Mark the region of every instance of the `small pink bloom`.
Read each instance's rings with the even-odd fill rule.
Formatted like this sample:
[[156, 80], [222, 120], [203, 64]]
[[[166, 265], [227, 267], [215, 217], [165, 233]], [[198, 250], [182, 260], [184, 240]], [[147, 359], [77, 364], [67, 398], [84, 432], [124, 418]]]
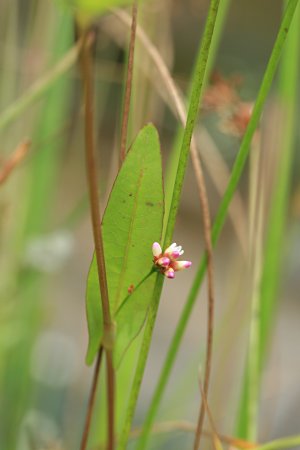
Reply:
[[153, 261], [155, 265], [159, 270], [163, 274], [169, 279], [173, 279], [175, 276], [175, 272], [185, 269], [190, 267], [192, 263], [189, 261], [176, 261], [184, 252], [181, 246], [177, 246], [177, 243], [172, 243], [163, 253], [159, 243], [153, 243], [152, 250], [154, 258]]

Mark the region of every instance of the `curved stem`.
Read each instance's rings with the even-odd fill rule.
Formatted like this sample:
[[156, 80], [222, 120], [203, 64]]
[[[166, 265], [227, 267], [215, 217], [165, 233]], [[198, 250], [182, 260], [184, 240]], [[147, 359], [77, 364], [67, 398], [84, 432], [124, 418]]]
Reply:
[[97, 357], [95, 366], [94, 371], [90, 394], [88, 404], [87, 411], [84, 428], [80, 448], [80, 450], [86, 450], [91, 423], [92, 416], [94, 409], [97, 388], [100, 370], [103, 351], [103, 347], [100, 347]]

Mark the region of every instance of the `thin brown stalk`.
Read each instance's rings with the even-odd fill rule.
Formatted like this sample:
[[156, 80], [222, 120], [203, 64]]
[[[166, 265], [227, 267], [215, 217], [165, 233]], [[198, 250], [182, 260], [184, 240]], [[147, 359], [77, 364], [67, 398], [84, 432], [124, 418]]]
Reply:
[[[85, 31], [83, 45], [79, 60], [80, 64], [84, 91], [85, 132], [86, 165], [91, 214], [93, 234], [98, 273], [98, 277], [101, 294], [101, 299], [104, 327], [104, 332], [102, 344], [107, 356], [108, 371], [113, 381], [114, 379], [114, 370], [112, 362], [111, 354], [113, 343], [113, 326], [110, 309], [106, 273], [103, 242], [101, 225], [100, 202], [98, 191], [98, 183], [96, 165], [93, 100], [93, 64], [89, 42], [90, 38], [89, 33]], [[114, 405], [110, 405], [110, 401], [114, 401], [114, 385], [109, 376], [107, 380], [108, 402], [108, 449], [113, 449], [114, 441]]]
[[134, 61], [134, 54], [136, 37], [137, 17], [138, 8], [137, 5], [137, 1], [135, 0], [132, 6], [132, 14], [131, 31], [129, 49], [126, 80], [124, 101], [124, 105], [122, 118], [121, 133], [120, 163], [120, 167], [121, 166], [126, 156], [127, 138], [128, 125], [129, 117], [130, 105], [132, 86], [133, 71]]
[[89, 398], [83, 433], [80, 448], [80, 450], [85, 450], [87, 447], [88, 438], [90, 429], [92, 416], [94, 409], [97, 388], [103, 352], [103, 347], [100, 347], [97, 357], [96, 363], [95, 365], [91, 388]]
[[205, 394], [204, 388], [202, 384], [200, 374], [199, 375], [199, 385], [201, 393], [202, 399], [202, 401], [205, 407], [207, 415], [209, 419], [210, 424], [212, 431], [212, 439], [215, 449], [216, 450], [220, 449], [220, 441], [219, 434], [215, 425], [215, 423]]
[[207, 260], [207, 285], [208, 299], [207, 320], [208, 322], [207, 327], [205, 372], [204, 379], [204, 395], [202, 399], [194, 442], [194, 450], [198, 450], [200, 442], [205, 412], [205, 405], [203, 398], [207, 398], [208, 394], [209, 385], [212, 361], [213, 341], [214, 315], [214, 285], [213, 262], [213, 251], [211, 237], [211, 224], [208, 200], [206, 189], [205, 182], [200, 160], [197, 152], [191, 150], [191, 155], [194, 167], [197, 183], [203, 218], [204, 235]]
[[2, 185], [9, 177], [16, 167], [17, 167], [27, 154], [30, 146], [31, 144], [29, 140], [26, 140], [18, 145], [18, 146], [13, 153], [4, 164], [0, 171], [0, 185]]
[[113, 366], [112, 350], [108, 350], [106, 351], [107, 371], [107, 386], [108, 408], [108, 439], [107, 450], [114, 450], [115, 432], [114, 424], [115, 410], [115, 372]]

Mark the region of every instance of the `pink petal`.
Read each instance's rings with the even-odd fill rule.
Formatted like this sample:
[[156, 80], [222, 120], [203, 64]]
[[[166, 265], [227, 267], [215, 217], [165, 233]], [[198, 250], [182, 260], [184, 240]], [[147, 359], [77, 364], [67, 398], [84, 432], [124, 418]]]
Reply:
[[170, 254], [170, 255], [172, 259], [176, 259], [180, 256], [180, 252], [176, 250], [171, 253]]
[[167, 278], [172, 279], [176, 276], [175, 275], [174, 269], [171, 268], [167, 269], [164, 273], [164, 274]]
[[172, 264], [173, 266], [175, 271], [183, 270], [184, 269], [189, 268], [192, 264], [192, 262], [190, 261], [176, 261]]
[[154, 257], [157, 257], [161, 255], [162, 251], [160, 244], [156, 242], [154, 242], [152, 246], [152, 252]]
[[168, 267], [168, 266], [170, 263], [170, 259], [167, 257], [162, 257], [158, 259], [156, 263], [157, 264], [164, 267]]

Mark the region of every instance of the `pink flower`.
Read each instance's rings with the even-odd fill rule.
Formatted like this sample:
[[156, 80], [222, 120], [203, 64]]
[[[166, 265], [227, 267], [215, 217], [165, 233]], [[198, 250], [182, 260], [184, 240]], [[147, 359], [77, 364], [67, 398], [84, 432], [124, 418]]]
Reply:
[[181, 246], [177, 246], [177, 243], [172, 243], [163, 253], [159, 243], [155, 242], [152, 246], [153, 260], [154, 263], [161, 273], [165, 275], [167, 278], [172, 279], [175, 277], [175, 272], [188, 268], [192, 265], [192, 261], [176, 261], [184, 252]]

